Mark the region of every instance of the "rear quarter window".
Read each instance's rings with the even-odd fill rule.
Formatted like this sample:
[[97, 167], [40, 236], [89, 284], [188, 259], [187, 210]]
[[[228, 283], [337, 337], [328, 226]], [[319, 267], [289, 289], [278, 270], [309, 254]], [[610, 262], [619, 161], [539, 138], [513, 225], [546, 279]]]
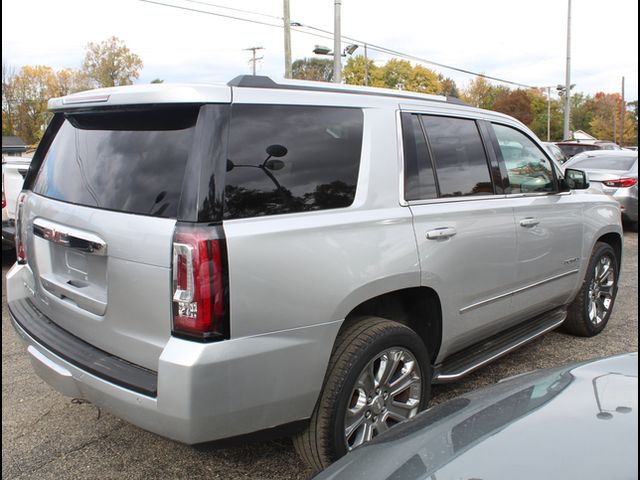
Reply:
[[229, 152], [226, 169], [224, 219], [231, 219], [349, 207], [355, 196], [362, 145], [363, 117], [362, 110], [353, 108], [309, 106], [255, 105], [233, 105], [230, 129]]

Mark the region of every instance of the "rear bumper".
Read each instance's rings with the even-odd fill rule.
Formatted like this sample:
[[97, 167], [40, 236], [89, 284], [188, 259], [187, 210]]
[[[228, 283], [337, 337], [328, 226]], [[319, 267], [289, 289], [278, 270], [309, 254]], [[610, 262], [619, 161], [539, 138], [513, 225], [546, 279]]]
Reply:
[[630, 189], [624, 189], [620, 188], [613, 197], [621, 204], [622, 216], [624, 220], [632, 222], [638, 222], [638, 204], [637, 189], [635, 193]]
[[[321, 387], [332, 346], [341, 322], [335, 322], [265, 335], [229, 340], [211, 344], [202, 344], [171, 337], [159, 358], [157, 373], [157, 396], [148, 395], [122, 385], [89, 368], [81, 368], [68, 352], [55, 352], [28, 329], [29, 321], [43, 322], [38, 318], [26, 320], [20, 316], [28, 314], [15, 307], [31, 295], [32, 278], [28, 266], [15, 264], [7, 275], [7, 293], [12, 323], [26, 345], [35, 372], [55, 389], [67, 396], [85, 399], [144, 429], [181, 442], [192, 444], [244, 434], [307, 418], [311, 415]], [[72, 335], [54, 325], [60, 335]]]

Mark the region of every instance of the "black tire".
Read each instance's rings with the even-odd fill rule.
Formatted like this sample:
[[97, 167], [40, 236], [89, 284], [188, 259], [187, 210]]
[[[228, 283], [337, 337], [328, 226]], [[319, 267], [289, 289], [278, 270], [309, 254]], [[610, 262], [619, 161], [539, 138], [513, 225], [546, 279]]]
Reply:
[[[598, 242], [594, 248], [583, 283], [578, 294], [568, 309], [568, 316], [562, 326], [562, 330], [575, 336], [588, 337], [594, 336], [600, 333], [606, 326], [611, 315], [617, 293], [617, 286], [619, 275], [619, 269], [617, 257], [615, 251], [609, 244]], [[610, 259], [613, 270], [613, 274], [614, 282], [611, 291], [612, 298], [607, 312], [601, 320], [596, 323], [589, 318], [589, 308], [591, 301], [590, 290], [595, 277], [596, 265], [605, 257]]]
[[429, 356], [424, 343], [413, 330], [399, 323], [376, 317], [369, 317], [358, 320], [346, 327], [338, 336], [329, 364], [322, 392], [307, 428], [294, 438], [294, 445], [301, 458], [315, 471], [319, 471], [347, 453], [344, 429], [345, 416], [347, 408], [352, 399], [356, 382], [367, 365], [385, 350], [398, 347], [410, 352], [415, 359], [420, 372], [421, 382], [419, 411], [425, 409], [430, 396], [431, 370]]

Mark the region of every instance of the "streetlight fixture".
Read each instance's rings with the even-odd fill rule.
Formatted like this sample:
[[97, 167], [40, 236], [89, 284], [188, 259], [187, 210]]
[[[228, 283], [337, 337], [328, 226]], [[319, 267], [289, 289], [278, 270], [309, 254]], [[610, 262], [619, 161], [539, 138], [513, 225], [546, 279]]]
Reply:
[[[335, 56], [333, 51], [328, 47], [320, 45], [315, 45], [314, 50], [313, 48], [313, 53], [317, 55], [322, 55], [333, 56], [339, 60], [341, 56], [342, 57], [350, 56], [359, 48], [359, 44], [351, 44], [347, 45], [339, 56]], [[336, 73], [336, 69], [334, 67], [334, 78]], [[333, 81], [336, 81], [335, 77]], [[336, 83], [341, 83], [340, 81]]]

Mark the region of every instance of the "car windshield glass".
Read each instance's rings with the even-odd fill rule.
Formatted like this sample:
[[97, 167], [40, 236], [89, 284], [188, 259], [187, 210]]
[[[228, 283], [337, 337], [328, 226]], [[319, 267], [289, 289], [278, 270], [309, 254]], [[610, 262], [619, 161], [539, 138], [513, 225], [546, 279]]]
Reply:
[[576, 159], [572, 166], [581, 169], [593, 169], [610, 170], [627, 171], [631, 169], [636, 160], [636, 157], [603, 157], [599, 156], [597, 157], [587, 157], [580, 159]]

